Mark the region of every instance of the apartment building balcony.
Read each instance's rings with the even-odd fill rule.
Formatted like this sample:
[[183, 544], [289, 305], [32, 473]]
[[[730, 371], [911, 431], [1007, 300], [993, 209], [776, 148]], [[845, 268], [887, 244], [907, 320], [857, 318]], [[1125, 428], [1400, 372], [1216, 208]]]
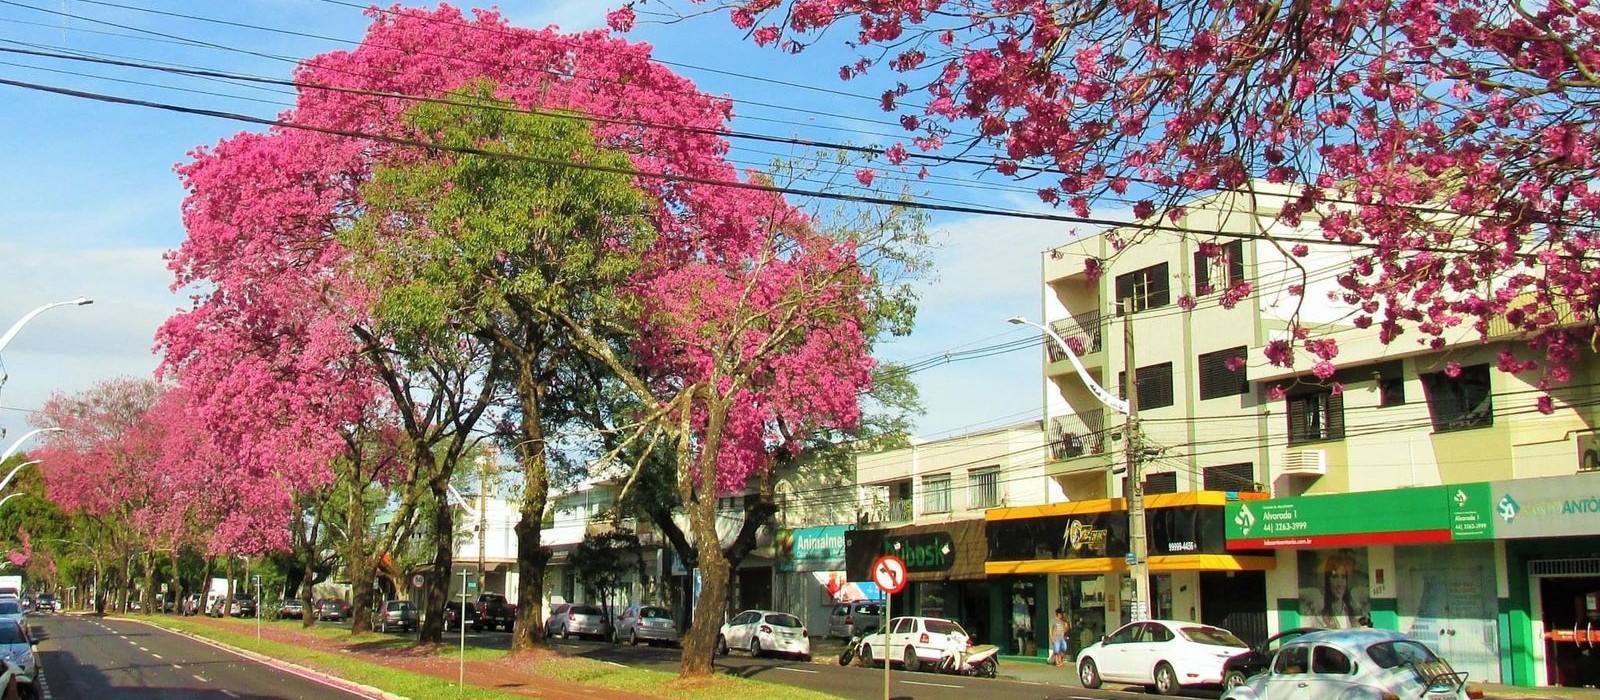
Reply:
[[[1094, 311], [1072, 315], [1049, 323], [1052, 330], [1064, 340], [1087, 368], [1103, 367], [1106, 360], [1104, 344], [1104, 330], [1107, 324], [1101, 312]], [[1046, 374], [1051, 377], [1074, 373], [1073, 369], [1065, 354], [1054, 341], [1046, 343], [1048, 362]]]
[[1106, 415], [1104, 410], [1091, 410], [1052, 418], [1049, 427], [1049, 446], [1050, 470], [1051, 474], [1075, 472], [1103, 468], [1111, 464], [1114, 450], [1110, 434], [1105, 425]]

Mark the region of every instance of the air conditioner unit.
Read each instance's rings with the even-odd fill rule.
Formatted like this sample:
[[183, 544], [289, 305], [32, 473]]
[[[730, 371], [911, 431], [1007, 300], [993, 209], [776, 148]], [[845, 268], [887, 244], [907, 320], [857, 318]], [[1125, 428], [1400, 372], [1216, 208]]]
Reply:
[[1322, 476], [1327, 474], [1327, 466], [1326, 451], [1318, 449], [1305, 449], [1301, 450], [1286, 450], [1280, 472], [1292, 476]]
[[1577, 472], [1591, 472], [1600, 471], [1600, 434], [1591, 433], [1577, 435]]

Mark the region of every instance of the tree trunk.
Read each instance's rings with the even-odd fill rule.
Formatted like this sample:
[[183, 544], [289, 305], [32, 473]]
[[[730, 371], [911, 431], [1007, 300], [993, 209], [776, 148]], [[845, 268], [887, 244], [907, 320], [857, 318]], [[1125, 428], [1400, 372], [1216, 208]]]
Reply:
[[316, 626], [316, 612], [314, 608], [315, 563], [317, 557], [308, 553], [304, 560], [303, 567], [303, 579], [301, 583], [303, 592], [301, 599], [302, 605], [302, 627], [307, 629]]
[[199, 608], [196, 614], [202, 616], [208, 614], [207, 608], [211, 594], [212, 581], [215, 564], [215, 558], [208, 556], [204, 558], [204, 564], [200, 591]]
[[[698, 561], [702, 588], [696, 600], [691, 626], [684, 638], [680, 672], [683, 677], [703, 677], [713, 674], [715, 646], [726, 612], [731, 568], [720, 547], [714, 545], [698, 547]], [[695, 542], [718, 542], [715, 521], [716, 498], [712, 496], [693, 500], [688, 509]]]
[[524, 493], [515, 530], [518, 541], [518, 604], [510, 653], [515, 655], [543, 645], [544, 637], [542, 599], [545, 569], [551, 553], [541, 543], [542, 522], [548, 499], [549, 481], [545, 439], [541, 422], [541, 389], [533, 379], [530, 366], [524, 361], [518, 376], [518, 391], [521, 413], [517, 454], [524, 468]]
[[372, 629], [372, 612], [376, 606], [374, 599], [374, 586], [376, 559], [371, 551], [366, 518], [363, 489], [352, 487], [350, 491], [351, 501], [347, 514], [345, 532], [347, 536], [347, 558], [352, 587], [352, 617], [351, 634], [356, 635], [368, 632]]
[[144, 589], [142, 599], [143, 614], [148, 615], [153, 614], [157, 601], [155, 587], [155, 552], [147, 552], [144, 558]]
[[427, 585], [424, 608], [427, 612], [420, 631], [420, 640], [424, 643], [443, 643], [445, 606], [450, 603], [448, 590], [452, 573], [454, 537], [454, 514], [448, 499], [449, 472], [439, 468], [429, 484], [430, 491], [435, 500], [433, 541], [434, 547], [433, 570]]
[[174, 602], [173, 614], [182, 614], [181, 606], [185, 598], [185, 592], [181, 584], [179, 565], [179, 551], [175, 547], [170, 554], [171, 569], [169, 583], [169, 590]]

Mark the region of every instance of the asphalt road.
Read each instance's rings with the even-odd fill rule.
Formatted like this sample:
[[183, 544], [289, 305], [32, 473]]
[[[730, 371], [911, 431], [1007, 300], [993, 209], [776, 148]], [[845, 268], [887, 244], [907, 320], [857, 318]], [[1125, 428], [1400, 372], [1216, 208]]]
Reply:
[[254, 662], [213, 646], [143, 624], [68, 615], [34, 615], [29, 620], [41, 642], [36, 649], [45, 673], [46, 700], [179, 700], [251, 700], [346, 699], [363, 697]]

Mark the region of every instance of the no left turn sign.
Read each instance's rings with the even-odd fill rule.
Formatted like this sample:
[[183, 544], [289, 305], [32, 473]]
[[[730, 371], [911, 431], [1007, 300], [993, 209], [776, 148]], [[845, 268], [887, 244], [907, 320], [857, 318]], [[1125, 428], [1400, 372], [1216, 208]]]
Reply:
[[897, 556], [885, 555], [875, 560], [872, 566], [872, 575], [874, 583], [882, 590], [889, 594], [896, 594], [902, 591], [906, 584], [907, 570], [905, 562]]

